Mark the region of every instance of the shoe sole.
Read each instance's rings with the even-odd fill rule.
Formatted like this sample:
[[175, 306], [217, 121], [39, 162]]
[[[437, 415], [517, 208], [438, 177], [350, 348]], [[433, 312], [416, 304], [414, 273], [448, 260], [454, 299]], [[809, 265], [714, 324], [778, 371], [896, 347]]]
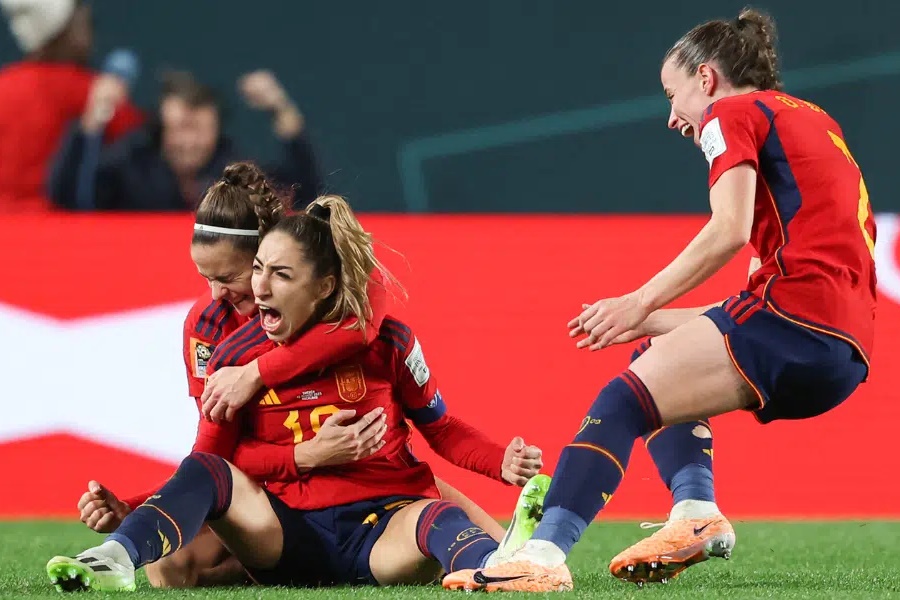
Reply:
[[51, 584], [61, 593], [70, 592], [84, 591], [92, 589], [93, 577], [93, 573], [85, 566], [66, 557], [55, 557], [48, 562], [46, 569], [47, 574]]
[[500, 583], [479, 584], [471, 580], [467, 581], [443, 582], [444, 589], [454, 591], [496, 593], [501, 592], [563, 592], [572, 591], [574, 586], [571, 580], [565, 581], [558, 577], [547, 576], [525, 577], [510, 582]]
[[[57, 556], [50, 560], [45, 568], [51, 584], [60, 592], [76, 592], [97, 589], [97, 576], [91, 568], [74, 559], [67, 557]], [[136, 590], [136, 584], [126, 585], [99, 591], [107, 592], [130, 591]]]
[[651, 557], [639, 560], [625, 561], [610, 570], [614, 577], [627, 582], [635, 583], [640, 586], [646, 583], [666, 583], [691, 566], [705, 561], [711, 558], [718, 558], [729, 559], [735, 544], [735, 533], [722, 533], [670, 554]]

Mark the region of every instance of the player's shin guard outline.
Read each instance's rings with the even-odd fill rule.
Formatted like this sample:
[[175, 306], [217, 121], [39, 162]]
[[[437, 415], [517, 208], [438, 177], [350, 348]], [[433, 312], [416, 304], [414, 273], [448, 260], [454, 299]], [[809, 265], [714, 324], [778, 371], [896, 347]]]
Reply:
[[[544, 518], [532, 538], [551, 542], [567, 554], [582, 535], [586, 527], [611, 498], [624, 476], [635, 439], [661, 426], [661, 418], [655, 402], [643, 382], [631, 370], [627, 370], [604, 387], [592, 405], [572, 443], [563, 449], [545, 500]], [[580, 520], [571, 519], [571, 514], [576, 515]]]
[[424, 556], [437, 560], [447, 573], [463, 569], [481, 568], [488, 556], [498, 549], [498, 542], [492, 538], [482, 529], [473, 523], [461, 508], [452, 503], [441, 500], [431, 503], [422, 510], [417, 521], [416, 538], [418, 548]]

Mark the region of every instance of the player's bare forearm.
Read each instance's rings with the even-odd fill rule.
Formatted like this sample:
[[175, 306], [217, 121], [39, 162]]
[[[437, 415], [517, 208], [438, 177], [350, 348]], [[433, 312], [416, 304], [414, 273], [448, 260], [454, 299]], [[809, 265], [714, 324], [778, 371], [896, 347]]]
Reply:
[[657, 310], [695, 288], [724, 266], [748, 243], [753, 220], [756, 185], [756, 171], [748, 164], [741, 164], [723, 173], [710, 190], [710, 201], [712, 209], [712, 217], [676, 259], [638, 290], [639, 301], [649, 311]]
[[687, 308], [659, 309], [653, 312], [647, 319], [643, 325], [643, 332], [649, 336], [657, 336], [666, 334], [687, 322], [701, 315], [710, 309], [720, 305], [720, 302], [704, 306]]

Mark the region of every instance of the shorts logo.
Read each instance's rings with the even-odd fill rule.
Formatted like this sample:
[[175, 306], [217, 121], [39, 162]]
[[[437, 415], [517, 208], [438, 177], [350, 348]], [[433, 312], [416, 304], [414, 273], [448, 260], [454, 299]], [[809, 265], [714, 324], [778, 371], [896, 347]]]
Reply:
[[361, 365], [350, 365], [336, 369], [335, 374], [338, 392], [341, 399], [347, 402], [357, 402], [364, 398], [367, 390], [363, 371]]
[[206, 377], [206, 369], [209, 361], [215, 349], [213, 345], [204, 342], [196, 338], [190, 338], [190, 347], [191, 363], [194, 377], [202, 379]]

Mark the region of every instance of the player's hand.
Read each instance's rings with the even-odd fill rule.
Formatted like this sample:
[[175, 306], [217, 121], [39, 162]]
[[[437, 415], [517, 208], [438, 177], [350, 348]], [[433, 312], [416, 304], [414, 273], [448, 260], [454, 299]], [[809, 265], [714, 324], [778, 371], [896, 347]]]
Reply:
[[522, 487], [533, 477], [538, 474], [543, 466], [542, 457], [542, 451], [538, 447], [531, 445], [526, 445], [522, 437], [514, 437], [506, 449], [501, 470], [501, 476], [504, 481]]
[[318, 467], [346, 464], [368, 457], [383, 448], [386, 442], [383, 438], [387, 430], [386, 416], [382, 407], [378, 407], [362, 416], [356, 423], [344, 424], [356, 417], [356, 410], [341, 410], [327, 418], [313, 440], [295, 445], [295, 462], [299, 470], [303, 471]]
[[239, 409], [248, 403], [260, 388], [262, 384], [256, 360], [246, 365], [238, 367], [223, 367], [211, 375], [206, 381], [205, 386], [201, 399], [203, 417], [214, 422], [231, 421]]
[[116, 530], [123, 520], [130, 512], [130, 508], [110, 491], [97, 482], [92, 480], [88, 484], [88, 491], [83, 494], [79, 501], [77, 506], [80, 512], [80, 520], [93, 530], [100, 533], [110, 533]]
[[583, 334], [588, 336], [577, 342], [576, 348], [588, 348], [592, 351], [601, 349], [610, 345], [621, 336], [626, 340], [631, 337], [632, 340], [640, 337], [638, 327], [646, 320], [650, 313], [640, 301], [636, 292], [620, 297], [600, 300], [584, 309], [582, 313], [568, 323], [571, 337], [577, 337]]
[[[636, 327], [632, 329], [628, 330], [621, 334], [611, 341], [609, 345], [613, 345], [633, 342], [634, 341], [650, 335], [645, 325], [652, 316], [652, 314], [646, 320]], [[586, 304], [582, 304], [582, 309], [585, 310], [590, 309], [592, 305]]]

